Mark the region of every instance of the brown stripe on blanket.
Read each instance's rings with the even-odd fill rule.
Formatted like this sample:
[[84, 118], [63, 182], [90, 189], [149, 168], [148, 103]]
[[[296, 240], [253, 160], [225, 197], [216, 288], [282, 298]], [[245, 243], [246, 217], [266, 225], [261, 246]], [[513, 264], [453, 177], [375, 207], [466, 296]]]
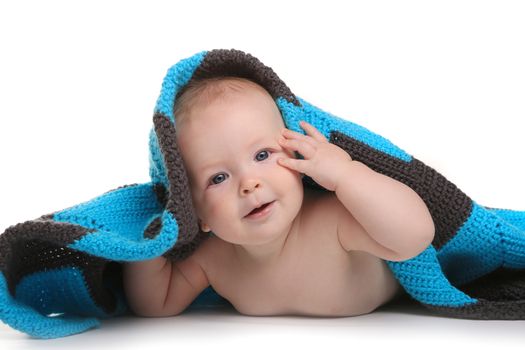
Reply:
[[110, 313], [116, 309], [116, 298], [104, 285], [104, 278], [111, 278], [106, 270], [108, 260], [90, 255], [67, 247], [68, 245], [94, 231], [78, 225], [67, 223], [51, 221], [48, 214], [39, 219], [25, 222], [9, 227], [0, 237], [0, 250], [4, 255], [0, 257], [0, 268], [5, 275], [10, 294], [15, 297], [15, 288], [23, 278], [32, 274], [57, 268], [76, 267], [84, 278], [88, 291], [96, 304], [103, 308], [105, 312]]
[[[201, 63], [195, 71], [190, 81], [216, 77], [234, 76], [249, 79], [265, 88], [274, 99], [281, 97], [297, 106], [301, 104], [289, 88], [278, 76], [271, 68], [265, 65], [255, 57], [251, 55], [235, 49], [227, 50], [217, 49], [208, 52]], [[184, 91], [187, 84], [177, 93], [177, 99]]]

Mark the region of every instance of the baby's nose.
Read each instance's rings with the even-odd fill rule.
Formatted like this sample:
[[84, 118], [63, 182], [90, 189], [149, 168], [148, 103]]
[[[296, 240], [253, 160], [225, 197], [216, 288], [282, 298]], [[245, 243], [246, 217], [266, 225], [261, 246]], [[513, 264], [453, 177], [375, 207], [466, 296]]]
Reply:
[[254, 179], [248, 179], [244, 181], [243, 182], [241, 186], [241, 195], [245, 195], [250, 193], [254, 191], [255, 189], [260, 187], [260, 183], [258, 180]]

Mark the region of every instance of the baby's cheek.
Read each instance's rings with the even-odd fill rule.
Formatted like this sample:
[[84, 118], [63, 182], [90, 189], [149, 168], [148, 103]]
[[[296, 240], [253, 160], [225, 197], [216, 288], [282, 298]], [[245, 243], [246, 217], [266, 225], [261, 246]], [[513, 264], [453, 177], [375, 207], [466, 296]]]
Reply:
[[210, 195], [205, 198], [204, 204], [205, 213], [209, 216], [211, 220], [215, 221], [219, 220], [223, 217], [228, 215], [228, 211], [231, 210], [232, 204], [231, 206], [232, 201], [231, 197], [227, 195], [224, 191], [217, 191]]

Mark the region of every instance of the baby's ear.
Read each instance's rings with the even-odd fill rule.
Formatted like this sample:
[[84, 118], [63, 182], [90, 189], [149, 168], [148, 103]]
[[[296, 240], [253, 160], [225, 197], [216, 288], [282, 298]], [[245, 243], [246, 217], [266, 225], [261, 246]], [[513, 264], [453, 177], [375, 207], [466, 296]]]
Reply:
[[202, 220], [198, 219], [198, 223], [200, 227], [200, 229], [204, 232], [209, 232], [211, 231], [210, 227], [206, 224], [204, 224], [203, 225]]

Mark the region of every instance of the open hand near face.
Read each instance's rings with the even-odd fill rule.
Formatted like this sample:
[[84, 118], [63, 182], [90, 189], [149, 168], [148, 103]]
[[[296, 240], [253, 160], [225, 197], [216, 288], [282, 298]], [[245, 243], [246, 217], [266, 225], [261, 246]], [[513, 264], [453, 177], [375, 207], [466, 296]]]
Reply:
[[279, 141], [280, 145], [286, 149], [299, 152], [305, 159], [292, 159], [280, 158], [278, 161], [280, 165], [307, 175], [320, 185], [330, 191], [335, 191], [340, 180], [352, 159], [348, 153], [336, 145], [330, 143], [315, 127], [301, 120], [300, 125], [306, 132], [307, 136], [285, 128]]

